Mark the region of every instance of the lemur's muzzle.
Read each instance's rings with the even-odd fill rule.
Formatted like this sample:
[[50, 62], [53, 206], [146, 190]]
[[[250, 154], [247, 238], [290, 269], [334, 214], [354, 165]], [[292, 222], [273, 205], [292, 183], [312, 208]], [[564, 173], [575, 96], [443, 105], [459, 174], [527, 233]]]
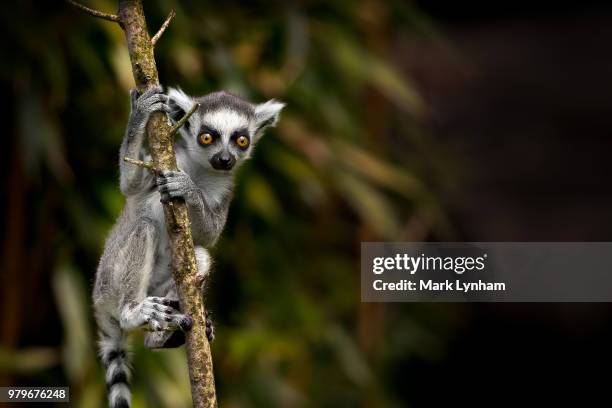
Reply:
[[222, 153], [215, 154], [210, 160], [212, 167], [217, 170], [221, 170], [228, 171], [232, 169], [236, 161], [234, 157], [230, 154], [221, 152]]

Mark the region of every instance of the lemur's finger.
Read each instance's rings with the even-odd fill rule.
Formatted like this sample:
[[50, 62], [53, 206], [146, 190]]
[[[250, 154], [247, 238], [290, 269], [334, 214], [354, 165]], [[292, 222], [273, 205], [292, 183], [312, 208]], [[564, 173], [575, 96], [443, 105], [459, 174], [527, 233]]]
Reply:
[[153, 303], [161, 304], [165, 305], [172, 306], [171, 301], [172, 303], [172, 299], [167, 298], [163, 297], [155, 296], [148, 297], [148, 301], [149, 300]]
[[168, 307], [179, 312], [180, 308], [179, 300], [170, 298], [152, 296], [147, 298], [148, 303], [155, 309], [159, 305], [162, 309], [157, 310], [163, 310], [164, 307]]
[[145, 99], [152, 95], [161, 93], [163, 90], [161, 86], [155, 86], [149, 89], [148, 89], [142, 93], [141, 98]]
[[176, 192], [176, 191], [180, 189], [180, 183], [173, 179], [168, 180], [167, 178], [167, 181], [161, 188], [170, 193]]
[[169, 97], [164, 94], [158, 93], [154, 94], [153, 94], [146, 97], [143, 96], [143, 103], [149, 104], [153, 104], [159, 102], [167, 103], [168, 102], [168, 98]]
[[163, 184], [158, 187], [158, 189], [159, 193], [163, 196], [164, 195], [168, 195], [169, 193], [168, 187], [167, 184]]
[[167, 112], [169, 108], [168, 105], [162, 102], [156, 102], [148, 106], [147, 110], [151, 113], [156, 112]]
[[168, 326], [167, 322], [171, 322], [175, 320], [175, 316], [179, 316], [179, 314], [172, 313], [175, 311], [168, 313], [161, 311], [157, 311], [157, 309], [148, 309], [142, 312], [147, 316], [148, 321], [154, 320], [161, 324], [163, 328], [164, 327]]
[[168, 315], [172, 314], [176, 314], [179, 312], [173, 308], [169, 306], [166, 306], [158, 303], [154, 303], [152, 308], [154, 309], [152, 310], [158, 311], [164, 313]]
[[178, 300], [177, 299], [163, 298], [162, 303], [165, 305], [172, 307], [173, 309], [180, 310], [180, 304]]
[[157, 180], [158, 186], [160, 186], [168, 184], [174, 182], [176, 177], [177, 177], [177, 172], [165, 170], [160, 172], [158, 178], [157, 176]]

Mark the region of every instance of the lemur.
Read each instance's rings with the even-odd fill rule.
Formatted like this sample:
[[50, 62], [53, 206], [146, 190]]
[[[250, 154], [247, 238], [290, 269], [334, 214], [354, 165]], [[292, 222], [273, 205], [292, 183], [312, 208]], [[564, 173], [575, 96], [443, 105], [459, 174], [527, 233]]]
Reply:
[[[284, 104], [273, 100], [254, 105], [239, 97], [225, 92], [218, 92], [199, 97], [190, 97], [180, 90], [170, 88], [166, 95], [159, 86], [139, 94], [136, 90], [130, 91], [131, 111], [120, 151], [120, 189], [126, 198], [125, 206], [106, 240], [103, 254], [98, 265], [93, 293], [93, 304], [99, 332], [99, 352], [106, 371], [106, 379], [110, 408], [130, 407], [128, 356], [126, 352], [128, 333], [141, 328], [149, 329], [145, 336], [145, 345], [150, 348], [176, 347], [184, 343], [184, 330], [189, 330], [192, 323], [191, 318], [181, 313], [170, 268], [170, 252], [162, 203], [179, 196], [185, 200], [190, 218], [200, 281], [210, 272], [211, 260], [207, 249], [214, 245], [225, 225], [233, 189], [233, 173], [253, 153], [253, 147], [261, 137], [265, 129], [275, 125]], [[147, 122], [152, 112], [165, 112], [169, 120], [175, 122], [193, 107], [196, 102], [201, 105], [181, 128], [175, 144], [175, 151], [179, 170], [156, 173], [124, 161], [124, 157], [151, 160], [143, 144]], [[207, 315], [206, 333], [210, 341], [215, 336], [212, 324]]]

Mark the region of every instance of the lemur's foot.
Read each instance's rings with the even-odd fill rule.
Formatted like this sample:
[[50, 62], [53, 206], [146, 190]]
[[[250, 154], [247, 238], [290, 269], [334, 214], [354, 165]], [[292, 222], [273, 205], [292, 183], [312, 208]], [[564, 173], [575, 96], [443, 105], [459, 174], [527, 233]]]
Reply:
[[[145, 347], [152, 349], [175, 348], [185, 344], [185, 335], [183, 331], [156, 331], [154, 332], [146, 332], [144, 341]], [[213, 341], [215, 337], [213, 324], [210, 318], [210, 313], [206, 311], [205, 328], [206, 335], [209, 342]]]
[[184, 331], [191, 329], [193, 322], [191, 318], [184, 314], [180, 313], [179, 308], [179, 304], [177, 300], [161, 297], [147, 297], [142, 303], [140, 307], [140, 312], [145, 323], [147, 323], [150, 331], [158, 331], [175, 330], [180, 329]]

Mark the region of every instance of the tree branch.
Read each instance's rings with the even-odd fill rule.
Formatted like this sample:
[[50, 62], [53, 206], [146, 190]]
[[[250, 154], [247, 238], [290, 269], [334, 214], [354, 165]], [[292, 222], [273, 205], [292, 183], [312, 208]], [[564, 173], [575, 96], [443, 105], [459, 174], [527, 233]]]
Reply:
[[[193, 241], [187, 207], [183, 199], [175, 198], [163, 204], [166, 226], [172, 258], [171, 267], [182, 312], [190, 316], [194, 322], [191, 330], [185, 332], [185, 343], [193, 403], [194, 408], [212, 408], [217, 406], [211, 351], [205, 332], [205, 313], [201, 289], [197, 281], [197, 267]], [[68, 0], [72, 4], [97, 17], [119, 22], [124, 31], [136, 86], [140, 92], [159, 85], [158, 73], [154, 57], [154, 46], [148, 32], [141, 0], [119, 0], [118, 16], [98, 12]], [[174, 150], [172, 131], [176, 132], [177, 126], [173, 127], [168, 123], [165, 112], [153, 112], [147, 124], [147, 132], [152, 164], [127, 158], [126, 161], [159, 171], [178, 170]], [[172, 12], [156, 36], [157, 41], [171, 20]], [[178, 122], [182, 124], [190, 117], [186, 115]]]
[[196, 103], [175, 125], [170, 129], [170, 134], [171, 136], [175, 134], [185, 123], [194, 112], [199, 108], [200, 104]]
[[170, 13], [156, 34], [151, 38], [151, 42], [152, 46], [155, 46], [160, 37], [161, 37], [169, 25], [171, 21], [175, 16], [176, 14], [174, 9], [172, 9]]
[[121, 23], [120, 19], [118, 15], [116, 15], [95, 10], [85, 6], [72, 0], [65, 0], [70, 4], [78, 8], [84, 12], [89, 14], [95, 17], [103, 19], [114, 22]]
[[124, 161], [129, 163], [135, 165], [142, 167], [157, 173], [158, 171], [155, 166], [154, 163], [150, 162], [146, 162], [128, 157], [124, 157]]

